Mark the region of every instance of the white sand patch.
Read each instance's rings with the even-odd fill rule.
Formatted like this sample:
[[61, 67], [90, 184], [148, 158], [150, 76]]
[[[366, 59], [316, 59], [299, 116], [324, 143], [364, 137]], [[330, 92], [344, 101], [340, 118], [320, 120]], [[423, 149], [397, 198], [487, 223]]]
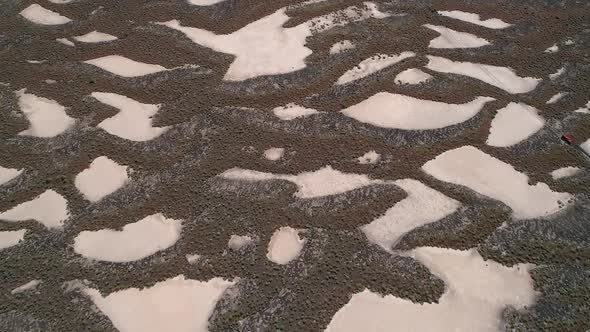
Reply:
[[567, 94], [563, 92], [559, 92], [551, 97], [547, 102], [547, 104], [553, 104], [557, 102], [563, 98], [563, 97]]
[[455, 212], [461, 205], [461, 203], [448, 197], [437, 191], [426, 186], [420, 182], [412, 179], [396, 180], [394, 184], [402, 188], [407, 193], [407, 197], [387, 210], [384, 215], [361, 227], [370, 242], [376, 244], [389, 251], [402, 235], [418, 227], [435, 222]]
[[274, 161], [279, 160], [284, 154], [285, 149], [283, 148], [270, 148], [264, 151], [264, 157], [269, 160]]
[[485, 20], [481, 20], [478, 14], [454, 10], [455, 11], [437, 11], [440, 15], [456, 19], [471, 23], [493, 29], [503, 29], [511, 26], [512, 24], [507, 23], [501, 20], [496, 18], [492, 18]]
[[313, 52], [304, 46], [306, 37], [311, 35], [310, 29], [304, 24], [289, 28], [282, 28], [283, 24], [289, 19], [283, 8], [270, 15], [247, 25], [239, 30], [227, 35], [217, 35], [209, 31], [201, 29], [181, 26], [177, 20], [169, 21], [161, 24], [182, 32], [194, 42], [219, 52], [231, 54], [236, 56], [225, 75], [223, 80], [232, 81], [240, 81], [259, 76], [281, 74], [288, 73], [302, 69], [306, 66], [304, 59]]
[[266, 181], [275, 179], [286, 180], [292, 182], [297, 185], [298, 190], [294, 195], [299, 198], [310, 198], [334, 195], [342, 193], [377, 183], [382, 183], [378, 180], [371, 180], [368, 176], [359, 174], [345, 173], [335, 170], [330, 166], [326, 166], [316, 171], [305, 172], [295, 175], [285, 175], [261, 172], [236, 168], [230, 169], [218, 175], [227, 179], [245, 181]]
[[5, 168], [0, 166], [0, 185], [2, 185], [10, 181], [20, 175], [23, 171], [23, 169], [18, 170], [20, 169]]
[[529, 92], [535, 89], [538, 84], [541, 80], [536, 78], [518, 76], [513, 70], [509, 68], [482, 64], [466, 62], [461, 62], [453, 61], [441, 57], [431, 56], [427, 56], [429, 60], [427, 68], [439, 72], [468, 76], [477, 79], [506, 91], [512, 94], [523, 93]]
[[562, 67], [554, 73], [549, 75], [549, 78], [553, 80], [554, 79], [558, 78], [560, 76], [564, 73], [566, 72], [565, 67]]
[[344, 40], [337, 42], [332, 45], [329, 51], [329, 54], [337, 54], [350, 49], [352, 49], [356, 46], [349, 40]]
[[145, 141], [153, 139], [164, 133], [170, 127], [152, 127], [152, 116], [156, 114], [160, 105], [144, 104], [125, 96], [113, 93], [98, 92], [94, 92], [90, 95], [99, 101], [120, 110], [115, 116], [103, 120], [98, 126], [113, 135], [126, 139], [134, 141]]
[[214, 309], [216, 304], [228, 287], [235, 284], [231, 281], [227, 281], [221, 278], [214, 278], [208, 281], [201, 281], [185, 279], [183, 275], [157, 283], [152, 287], [141, 289], [131, 288], [112, 293], [104, 298], [97, 289], [86, 288], [84, 291], [94, 303], [111, 321], [117, 330], [124, 332], [160, 332], [164, 331], [185, 332], [208, 332], [208, 320]]
[[146, 217], [136, 222], [125, 225], [121, 231], [109, 229], [104, 229], [97, 231], [84, 231], [78, 234], [74, 241], [74, 251], [79, 254], [85, 257], [102, 261], [117, 262], [129, 262], [139, 260], [166, 249], [170, 247], [176, 243], [180, 237], [182, 225], [182, 221], [166, 218], [160, 213]]
[[22, 203], [0, 214], [0, 220], [10, 221], [11, 222], [24, 221], [33, 219], [39, 222], [48, 228], [58, 228], [62, 226], [64, 221], [69, 217], [66, 199], [53, 190], [49, 189], [32, 200]]
[[554, 44], [554, 45], [548, 48], [543, 52], [548, 53], [554, 53], [558, 51], [559, 49], [558, 45], [556, 44]]
[[584, 142], [585, 143], [580, 144], [580, 147], [585, 151], [588, 153], [590, 153], [590, 139], [589, 139]]
[[411, 52], [402, 52], [402, 53], [395, 55], [378, 54], [362, 61], [352, 69], [349, 70], [339, 77], [336, 84], [340, 85], [349, 83], [356, 80], [366, 77], [374, 73], [393, 65], [406, 59], [415, 56], [415, 53]]
[[568, 193], [554, 192], [544, 183], [538, 183], [534, 185], [528, 185], [528, 176], [519, 172], [512, 166], [485, 153], [472, 146], [465, 146], [452, 150], [446, 151], [422, 166], [423, 171], [440, 180], [467, 187], [481, 194], [503, 202], [511, 208], [515, 219], [527, 219], [546, 216], [556, 212], [563, 208], [558, 202], [566, 203], [572, 196]]
[[53, 11], [47, 9], [37, 4], [32, 4], [20, 12], [21, 16], [34, 23], [44, 25], [58, 25], [65, 24], [72, 21], [72, 20]]
[[56, 136], [64, 132], [74, 124], [75, 120], [67, 115], [65, 111], [66, 108], [55, 101], [32, 94], [25, 93], [26, 89], [22, 89], [16, 92], [20, 109], [24, 113], [30, 124], [29, 128], [19, 133], [19, 135], [48, 138]]
[[328, 0], [308, 0], [306, 1], [305, 1], [299, 4], [302, 6], [305, 6], [318, 3], [325, 2]]
[[429, 47], [432, 48], [446, 49], [465, 48], [476, 48], [491, 44], [488, 41], [469, 33], [456, 31], [446, 27], [428, 24], [423, 25], [423, 26], [439, 33], [440, 36], [430, 41]]
[[269, 260], [277, 264], [282, 265], [287, 264], [298, 257], [306, 241], [302, 239], [298, 236], [300, 231], [287, 226], [275, 230], [268, 244], [267, 257]]
[[192, 5], [201, 6], [210, 6], [227, 0], [187, 0], [188, 3]]
[[71, 41], [66, 38], [57, 38], [56, 41], [63, 44], [67, 46], [74, 47], [75, 47], [75, 44]]
[[586, 106], [576, 110], [573, 112], [580, 113], [590, 113], [590, 100], [586, 105]]
[[449, 104], [441, 102], [419, 99], [403, 95], [384, 92], [380, 92], [359, 103], [341, 111], [345, 115], [363, 123], [368, 123], [378, 127], [411, 130], [425, 130], [442, 128], [464, 122], [476, 115], [484, 106], [488, 101], [495, 100], [490, 97], [478, 97], [472, 101], [464, 104]]
[[48, 60], [26, 60], [27, 63], [34, 64], [40, 64], [45, 62]]
[[285, 12], [287, 8], [281, 8], [274, 13], [247, 25], [231, 34], [219, 35], [206, 30], [182, 26], [177, 20], [159, 23], [183, 33], [194, 42], [219, 52], [231, 54], [236, 57], [224, 76], [224, 80], [231, 81], [240, 81], [264, 75], [273, 75], [289, 73], [305, 68], [305, 58], [313, 52], [305, 46], [306, 38], [316, 31], [324, 31], [333, 27], [372, 17], [382, 17], [387, 14], [380, 13], [373, 3], [365, 3], [365, 9], [352, 7], [305, 22], [295, 27], [287, 28], [282, 27], [289, 19]]
[[229, 240], [228, 243], [228, 247], [234, 251], [238, 251], [243, 248], [252, 244], [253, 240], [250, 236], [249, 236], [232, 235]]
[[526, 139], [541, 129], [545, 125], [545, 120], [539, 115], [539, 111], [535, 108], [521, 103], [516, 103], [512, 102], [505, 107], [499, 110], [491, 123], [490, 132], [486, 144], [498, 147], [508, 147], [516, 144]]
[[13, 289], [11, 292], [11, 294], [16, 294], [21, 293], [26, 291], [31, 290], [37, 287], [42, 281], [40, 280], [33, 280], [23, 285]]
[[55, 80], [49, 79], [47, 79], [43, 81], [47, 84], [54, 84], [58, 82]]
[[277, 107], [272, 110], [275, 115], [282, 120], [292, 120], [297, 118], [311, 116], [309, 115], [320, 113], [317, 110], [300, 106], [294, 103], [291, 103], [284, 106]]
[[555, 180], [575, 175], [581, 171], [581, 169], [577, 167], [567, 166], [569, 167], [563, 167], [555, 170], [551, 172], [551, 177]]
[[290, 179], [297, 185], [298, 190], [294, 195], [301, 198], [308, 198], [333, 195], [349, 191], [373, 184], [374, 181], [368, 178], [368, 176], [359, 174], [345, 173], [335, 170], [331, 166], [327, 166], [316, 171], [301, 173]]
[[188, 263], [190, 264], [194, 264], [198, 262], [201, 258], [203, 256], [196, 254], [188, 254], [184, 257], [186, 257]]
[[426, 73], [419, 69], [415, 68], [412, 68], [405, 70], [397, 75], [394, 80], [396, 84], [419, 84], [427, 81], [433, 78], [432, 76]]
[[88, 201], [95, 202], [112, 193], [122, 187], [126, 182], [128, 178], [127, 173], [127, 166], [120, 165], [105, 156], [101, 156], [92, 161], [88, 168], [79, 173], [75, 178], [75, 186], [84, 196]]
[[85, 61], [84, 63], [90, 64], [117, 75], [125, 77], [137, 77], [169, 70], [166, 68], [156, 64], [151, 64], [140, 62], [118, 55], [111, 55]]
[[374, 164], [378, 162], [381, 156], [380, 154], [373, 150], [371, 150], [363, 155], [363, 156], [357, 158], [358, 162], [361, 164]]
[[71, 2], [74, 0], [47, 0], [50, 2], [56, 4], [66, 4]]
[[437, 303], [420, 304], [390, 295], [382, 296], [367, 289], [362, 292], [353, 295], [350, 301], [336, 313], [326, 330], [328, 332], [364, 331], [390, 331], [392, 326], [399, 331], [450, 332], [495, 332], [500, 330], [502, 310], [509, 306], [522, 309], [533, 304], [536, 298], [532, 280], [529, 274], [530, 265], [520, 264], [509, 268], [490, 260], [484, 261], [476, 250], [460, 251], [449, 249], [422, 247], [412, 251], [411, 255], [422, 263], [434, 274], [445, 281], [446, 290]]
[[232, 168], [220, 174], [219, 176], [226, 179], [242, 181], [251, 182], [263, 181], [267, 181], [277, 179], [281, 179], [284, 177], [290, 178], [295, 176], [289, 175], [281, 175], [250, 170], [238, 168]]
[[113, 41], [118, 39], [117, 37], [109, 34], [96, 31], [92, 31], [83, 35], [73, 37], [75, 40], [86, 43], [96, 43]]
[[20, 229], [22, 230], [12, 231], [0, 231], [0, 250], [8, 248], [14, 246], [18, 244], [25, 239], [24, 238], [24, 237], [27, 231], [26, 229]]

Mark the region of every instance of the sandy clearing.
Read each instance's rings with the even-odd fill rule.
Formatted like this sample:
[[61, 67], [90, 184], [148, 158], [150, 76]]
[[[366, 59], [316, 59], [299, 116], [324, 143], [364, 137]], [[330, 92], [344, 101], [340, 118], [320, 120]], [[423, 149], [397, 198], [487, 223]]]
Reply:
[[511, 26], [513, 25], [508, 23], [496, 18], [492, 18], [485, 20], [481, 20], [479, 14], [471, 13], [455, 10], [452, 11], [438, 11], [438, 14], [455, 19], [478, 25], [489, 28], [494, 29], [504, 29]]
[[310, 198], [334, 195], [382, 182], [377, 180], [372, 180], [365, 175], [350, 173], [344, 173], [334, 169], [330, 166], [326, 166], [313, 172], [305, 172], [295, 175], [290, 175], [267, 173], [237, 168], [230, 169], [220, 174], [220, 177], [233, 180], [246, 181], [266, 181], [275, 179], [290, 181], [297, 185], [298, 190], [294, 195], [299, 198]]
[[533, 304], [537, 296], [529, 272], [531, 265], [519, 264], [512, 267], [507, 267], [490, 260], [485, 261], [475, 249], [463, 251], [441, 248], [422, 247], [411, 251], [410, 255], [422, 263], [434, 274], [445, 282], [446, 290], [437, 303], [427, 303], [421, 304], [390, 295], [380, 295], [367, 289], [352, 296], [351, 300], [335, 314], [327, 328], [326, 332], [367, 331], [388, 331], [393, 327], [400, 331], [449, 332], [495, 332], [500, 330], [500, 312], [510, 305], [519, 310]]
[[0, 220], [15, 222], [33, 219], [39, 222], [48, 228], [60, 228], [69, 215], [65, 198], [53, 190], [49, 189], [40, 195], [29, 201], [20, 204], [4, 212], [0, 213]]
[[549, 75], [549, 78], [553, 80], [557, 78], [562, 75], [566, 71], [565, 67], [563, 67], [559, 69], [554, 73]]
[[274, 115], [283, 120], [287, 121], [297, 119], [295, 118], [307, 117], [314, 114], [321, 113], [317, 111], [317, 110], [300, 106], [294, 103], [291, 103], [284, 106], [275, 107], [272, 111]]
[[486, 144], [497, 147], [507, 147], [512, 146], [528, 138], [540, 130], [545, 125], [545, 120], [539, 115], [539, 111], [535, 108], [521, 103], [516, 103], [512, 102], [505, 107], [497, 111], [497, 113], [491, 123], [490, 132]]
[[263, 154], [264, 156], [267, 160], [276, 161], [280, 159], [281, 159], [284, 154], [285, 149], [283, 148], [270, 148], [266, 150], [265, 150]]
[[215, 278], [205, 281], [187, 279], [181, 275], [157, 283], [151, 287], [141, 289], [131, 288], [112, 293], [107, 296], [102, 296], [98, 290], [89, 288], [84, 289], [84, 293], [89, 296], [94, 303], [111, 321], [120, 332], [159, 332], [164, 331], [187, 332], [208, 332], [208, 320], [217, 303], [227, 288], [235, 283], [221, 278]]
[[427, 224], [435, 222], [453, 213], [461, 206], [460, 202], [450, 198], [439, 192], [426, 186], [420, 182], [412, 179], [406, 179], [393, 182], [396, 185], [402, 188], [409, 195], [404, 199], [397, 203], [386, 211], [384, 215], [361, 227], [370, 242], [378, 245], [387, 251], [391, 251], [392, 246], [406, 233], [414, 229]]
[[229, 248], [235, 251], [238, 251], [247, 246], [248, 246], [253, 243], [253, 239], [249, 236], [242, 236], [233, 234], [230, 238], [228, 242], [228, 248]]
[[409, 85], [419, 84], [431, 80], [432, 76], [426, 73], [419, 69], [415, 68], [411, 68], [406, 70], [405, 70], [397, 75], [394, 80], [396, 84], [411, 84]]
[[84, 257], [102, 261], [115, 262], [119, 263], [136, 261], [152, 255], [160, 251], [167, 249], [176, 243], [180, 237], [182, 226], [182, 221], [166, 218], [160, 212], [146, 217], [136, 222], [125, 225], [121, 230], [104, 229], [96, 231], [84, 231], [78, 234], [74, 240], [74, 251]]
[[385, 92], [380, 92], [357, 104], [349, 107], [341, 111], [342, 114], [361, 122], [384, 128], [411, 130], [428, 130], [441, 128], [461, 123], [468, 120], [477, 114], [484, 106], [488, 102], [495, 99], [488, 97], [478, 97], [472, 101], [464, 104], [451, 104], [435, 101], [418, 99], [413, 97]]
[[37, 4], [32, 4], [20, 12], [21, 16], [34, 23], [42, 25], [60, 25], [68, 23], [72, 21], [71, 19], [53, 11], [47, 9]]
[[358, 65], [344, 73], [343, 75], [339, 77], [336, 83], [338, 85], [343, 85], [368, 76], [402, 61], [408, 58], [415, 56], [415, 53], [411, 52], [404, 52], [394, 55], [378, 54], [362, 61]]
[[553, 104], [557, 102], [563, 98], [567, 93], [561, 92], [559, 92], [551, 97], [547, 102], [547, 104]]
[[198, 262], [201, 258], [202, 256], [198, 254], [188, 254], [184, 256], [189, 264], [194, 264]]
[[422, 166], [422, 170], [439, 180], [467, 187], [479, 193], [503, 202], [511, 208], [515, 219], [528, 219], [542, 217], [555, 213], [562, 209], [566, 205], [560, 205], [560, 202], [565, 203], [572, 197], [569, 193], [553, 192], [546, 183], [539, 183], [529, 186], [527, 175], [517, 171], [514, 167], [471, 146], [464, 146], [453, 150], [446, 151]]
[[0, 185], [7, 183], [13, 179], [19, 176], [23, 171], [23, 169], [19, 169], [5, 168], [0, 166]]
[[563, 167], [555, 170], [551, 172], [551, 175], [554, 180], [556, 180], [567, 177], [573, 176], [577, 174], [581, 171], [581, 169], [577, 167], [567, 166], [568, 167]]
[[106, 119], [99, 123], [98, 127], [103, 129], [110, 134], [126, 139], [134, 141], [147, 141], [155, 138], [159, 136], [169, 129], [169, 127], [152, 127], [152, 116], [156, 114], [160, 105], [144, 104], [125, 96], [113, 93], [99, 92], [93, 92], [91, 96], [103, 103], [113, 107], [119, 109], [119, 113], [112, 117]]
[[42, 281], [40, 280], [33, 280], [29, 282], [13, 289], [11, 292], [12, 295], [17, 294], [25, 292], [33, 289], [37, 287]]
[[535, 89], [541, 80], [537, 78], [527, 77], [520, 77], [512, 69], [504, 67], [481, 64], [468, 62], [462, 62], [454, 61], [440, 57], [432, 56], [427, 56], [429, 60], [427, 68], [438, 72], [462, 75], [474, 78], [504, 90], [512, 94], [524, 93], [529, 92]]
[[357, 158], [359, 164], [374, 164], [378, 162], [381, 156], [380, 154], [373, 150], [372, 150]]
[[18, 103], [21, 110], [25, 115], [30, 124], [29, 128], [19, 133], [19, 135], [48, 138], [54, 137], [63, 133], [75, 123], [75, 119], [69, 117], [65, 111], [66, 108], [55, 101], [42, 97], [37, 96], [33, 94], [26, 93], [26, 88], [15, 92], [18, 98]]
[[56, 41], [67, 46], [71, 47], [75, 47], [75, 44], [73, 42], [66, 38], [57, 38]]
[[585, 151], [590, 154], [590, 139], [587, 140], [581, 144], [580, 145], [581, 148]]
[[590, 113], [590, 101], [584, 106], [586, 107], [583, 107], [574, 111], [574, 112], [579, 113]]
[[351, 7], [319, 17], [315, 18], [294, 27], [286, 28], [282, 26], [290, 19], [286, 14], [286, 8], [282, 8], [271, 14], [247, 25], [232, 33], [223, 35], [218, 35], [207, 30], [197, 28], [182, 26], [178, 20], [157, 23], [182, 32], [194, 42], [219, 52], [231, 54], [236, 57], [225, 74], [224, 80], [231, 81], [241, 81], [260, 76], [284, 74], [300, 70], [306, 67], [305, 59], [313, 52], [305, 46], [306, 38], [317, 32], [325, 31], [334, 27], [374, 17], [379, 19], [390, 16], [379, 11], [374, 3], [365, 2], [363, 8]]
[[95, 30], [85, 34], [73, 37], [76, 40], [80, 42], [89, 43], [96, 43], [113, 41], [118, 39], [117, 37], [106, 33], [99, 32]]
[[22, 230], [10, 231], [0, 231], [0, 250], [8, 248], [16, 245], [20, 243], [20, 242], [24, 240], [24, 237], [27, 231], [27, 229], [20, 229]]
[[554, 53], [560, 50], [559, 49], [559, 48], [557, 44], [555, 44], [545, 50], [544, 52], [547, 53]]
[[122, 187], [128, 179], [127, 170], [127, 166], [120, 165], [105, 156], [100, 156], [92, 161], [88, 168], [76, 175], [75, 180], [75, 187], [83, 194], [85, 198], [92, 202], [96, 202]]
[[126, 77], [135, 77], [147, 75], [168, 70], [167, 68], [156, 64], [151, 64], [140, 62], [118, 55], [110, 55], [85, 61], [83, 62], [92, 65], [119, 76]]
[[424, 27], [438, 32], [440, 36], [430, 41], [429, 47], [432, 48], [446, 49], [465, 48], [477, 48], [490, 44], [490, 42], [475, 35], [469, 33], [456, 31], [452, 29], [441, 26], [429, 24], [425, 24]]
[[267, 258], [276, 264], [283, 265], [287, 264], [298, 257], [306, 242], [298, 236], [300, 231], [287, 226], [285, 226], [276, 230], [273, 234], [268, 245], [267, 254]]

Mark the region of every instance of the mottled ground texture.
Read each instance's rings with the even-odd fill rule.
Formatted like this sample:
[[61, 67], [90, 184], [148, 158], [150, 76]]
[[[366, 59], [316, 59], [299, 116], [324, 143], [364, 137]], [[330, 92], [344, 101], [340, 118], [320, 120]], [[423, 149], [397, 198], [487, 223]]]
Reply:
[[[590, 114], [578, 112], [590, 99], [590, 1], [546, 0], [374, 0], [377, 9], [392, 16], [350, 22], [308, 35], [305, 46], [311, 50], [302, 70], [235, 81], [222, 80], [235, 56], [192, 42], [184, 33], [156, 23], [177, 19], [182, 25], [227, 34], [285, 7], [289, 19], [283, 27], [294, 27], [310, 19], [355, 5], [362, 8], [362, 1], [335, 0], [299, 5], [297, 0], [227, 0], [208, 6], [192, 5], [183, 0], [73, 0], [67, 4], [42, 0], [2, 0], [0, 6], [0, 166], [24, 171], [0, 187], [0, 213], [52, 189], [67, 200], [68, 216], [61, 227], [49, 228], [33, 219], [16, 222], [0, 220], [0, 231], [28, 229], [20, 244], [0, 250], [0, 331], [118, 331], [112, 322], [83, 291], [88, 286], [106, 295], [129, 288], [144, 288], [182, 274], [187, 279], [206, 281], [216, 277], [235, 282], [221, 297], [208, 319], [209, 331], [322, 331], [353, 294], [366, 290], [422, 303], [436, 303], [445, 291], [445, 282], [407, 252], [420, 247], [440, 247], [464, 250], [475, 248], [483, 257], [508, 266], [531, 262], [530, 272], [537, 295], [534, 305], [517, 309], [508, 306], [502, 311], [500, 328], [511, 331], [587, 331], [590, 327], [590, 159], [558, 138], [569, 132], [577, 145], [590, 138]], [[529, 219], [513, 218], [510, 206], [463, 186], [439, 180], [420, 168], [440, 154], [469, 144], [526, 174], [530, 185], [543, 182], [554, 191], [573, 194], [558, 213]], [[439, 129], [415, 130], [385, 128], [358, 121], [339, 112], [382, 91], [459, 105], [484, 95], [494, 98], [469, 120]], [[128, 262], [97, 261], [74, 252], [74, 240], [81, 231], [116, 230], [157, 212], [183, 223], [179, 239], [172, 245], [142, 259]], [[462, 207], [440, 220], [408, 230], [387, 249], [370, 242], [361, 228], [407, 197], [408, 193], [389, 181], [412, 178], [460, 203]], [[282, 179], [248, 182], [218, 176], [233, 167], [275, 174], [295, 174], [314, 171], [327, 166], [344, 173], [366, 174], [375, 183], [332, 195], [300, 197], [296, 183]], [[145, 104], [160, 104], [151, 126], [168, 128], [163, 134], [145, 141], [126, 140], [97, 127], [119, 111], [90, 96], [94, 92], [114, 92]], [[427, 69], [429, 54], [449, 59], [512, 68], [519, 76], [541, 79], [530, 92], [513, 94], [474, 78]], [[546, 122], [540, 130], [508, 148], [485, 144], [496, 112], [515, 101], [537, 108]], [[52, 137], [18, 135], [30, 126], [19, 105], [18, 90], [58, 102], [75, 122], [67, 130]], [[100, 155], [126, 166], [129, 178], [122, 188], [92, 203], [75, 187], [75, 177]], [[275, 264], [267, 258], [267, 246], [274, 232], [285, 225], [298, 230], [305, 243], [299, 255], [286, 265]], [[135, 77], [119, 76], [82, 62], [109, 55], [120, 55], [144, 63], [157, 64], [171, 70]], [[416, 55], [346, 85], [335, 84], [340, 75], [375, 54], [399, 54], [408, 50]], [[491, 42], [485, 47], [437, 49], [428, 46], [439, 34], [423, 25], [432, 24], [476, 35]], [[35, 2], [72, 20], [61, 25], [38, 25], [18, 13]], [[479, 13], [482, 20], [494, 17], [513, 24], [507, 29], [492, 29], [436, 14], [443, 9]], [[285, 121], [275, 116], [272, 109], [291, 103], [316, 110], [320, 113]], [[420, 84], [395, 84], [395, 76], [409, 68], [419, 68], [433, 78]], [[115, 41], [83, 44], [71, 38], [94, 30], [119, 37]], [[227, 247], [231, 235], [248, 235], [252, 242], [236, 251]], [[553, 180], [551, 172], [566, 165], [582, 169], [573, 176]], [[331, 45], [349, 39], [356, 47], [330, 55]], [[374, 163], [360, 163], [357, 158], [374, 149], [381, 157]], [[264, 150], [284, 147], [284, 154], [275, 161], [264, 158]], [[33, 279], [43, 281], [32, 290], [10, 292]], [[558, 91], [566, 94], [556, 103], [546, 104]], [[202, 257], [190, 263], [185, 256], [194, 254]], [[55, 41], [67, 37], [74, 47]], [[561, 76], [549, 78], [561, 68], [565, 68]], [[544, 52], [556, 43], [558, 52]]]

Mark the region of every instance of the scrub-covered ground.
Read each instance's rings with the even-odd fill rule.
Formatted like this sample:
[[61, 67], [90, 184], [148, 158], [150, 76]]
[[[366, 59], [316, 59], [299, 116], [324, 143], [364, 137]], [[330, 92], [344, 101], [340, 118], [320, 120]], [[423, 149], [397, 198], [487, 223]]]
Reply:
[[[587, 331], [590, 327], [590, 160], [583, 152], [590, 152], [590, 2], [570, 0], [419, 0], [415, 1], [289, 0], [7, 0], [0, 2], [0, 331], [9, 331], [489, 331]], [[559, 139], [566, 132], [575, 140], [571, 147]]]

